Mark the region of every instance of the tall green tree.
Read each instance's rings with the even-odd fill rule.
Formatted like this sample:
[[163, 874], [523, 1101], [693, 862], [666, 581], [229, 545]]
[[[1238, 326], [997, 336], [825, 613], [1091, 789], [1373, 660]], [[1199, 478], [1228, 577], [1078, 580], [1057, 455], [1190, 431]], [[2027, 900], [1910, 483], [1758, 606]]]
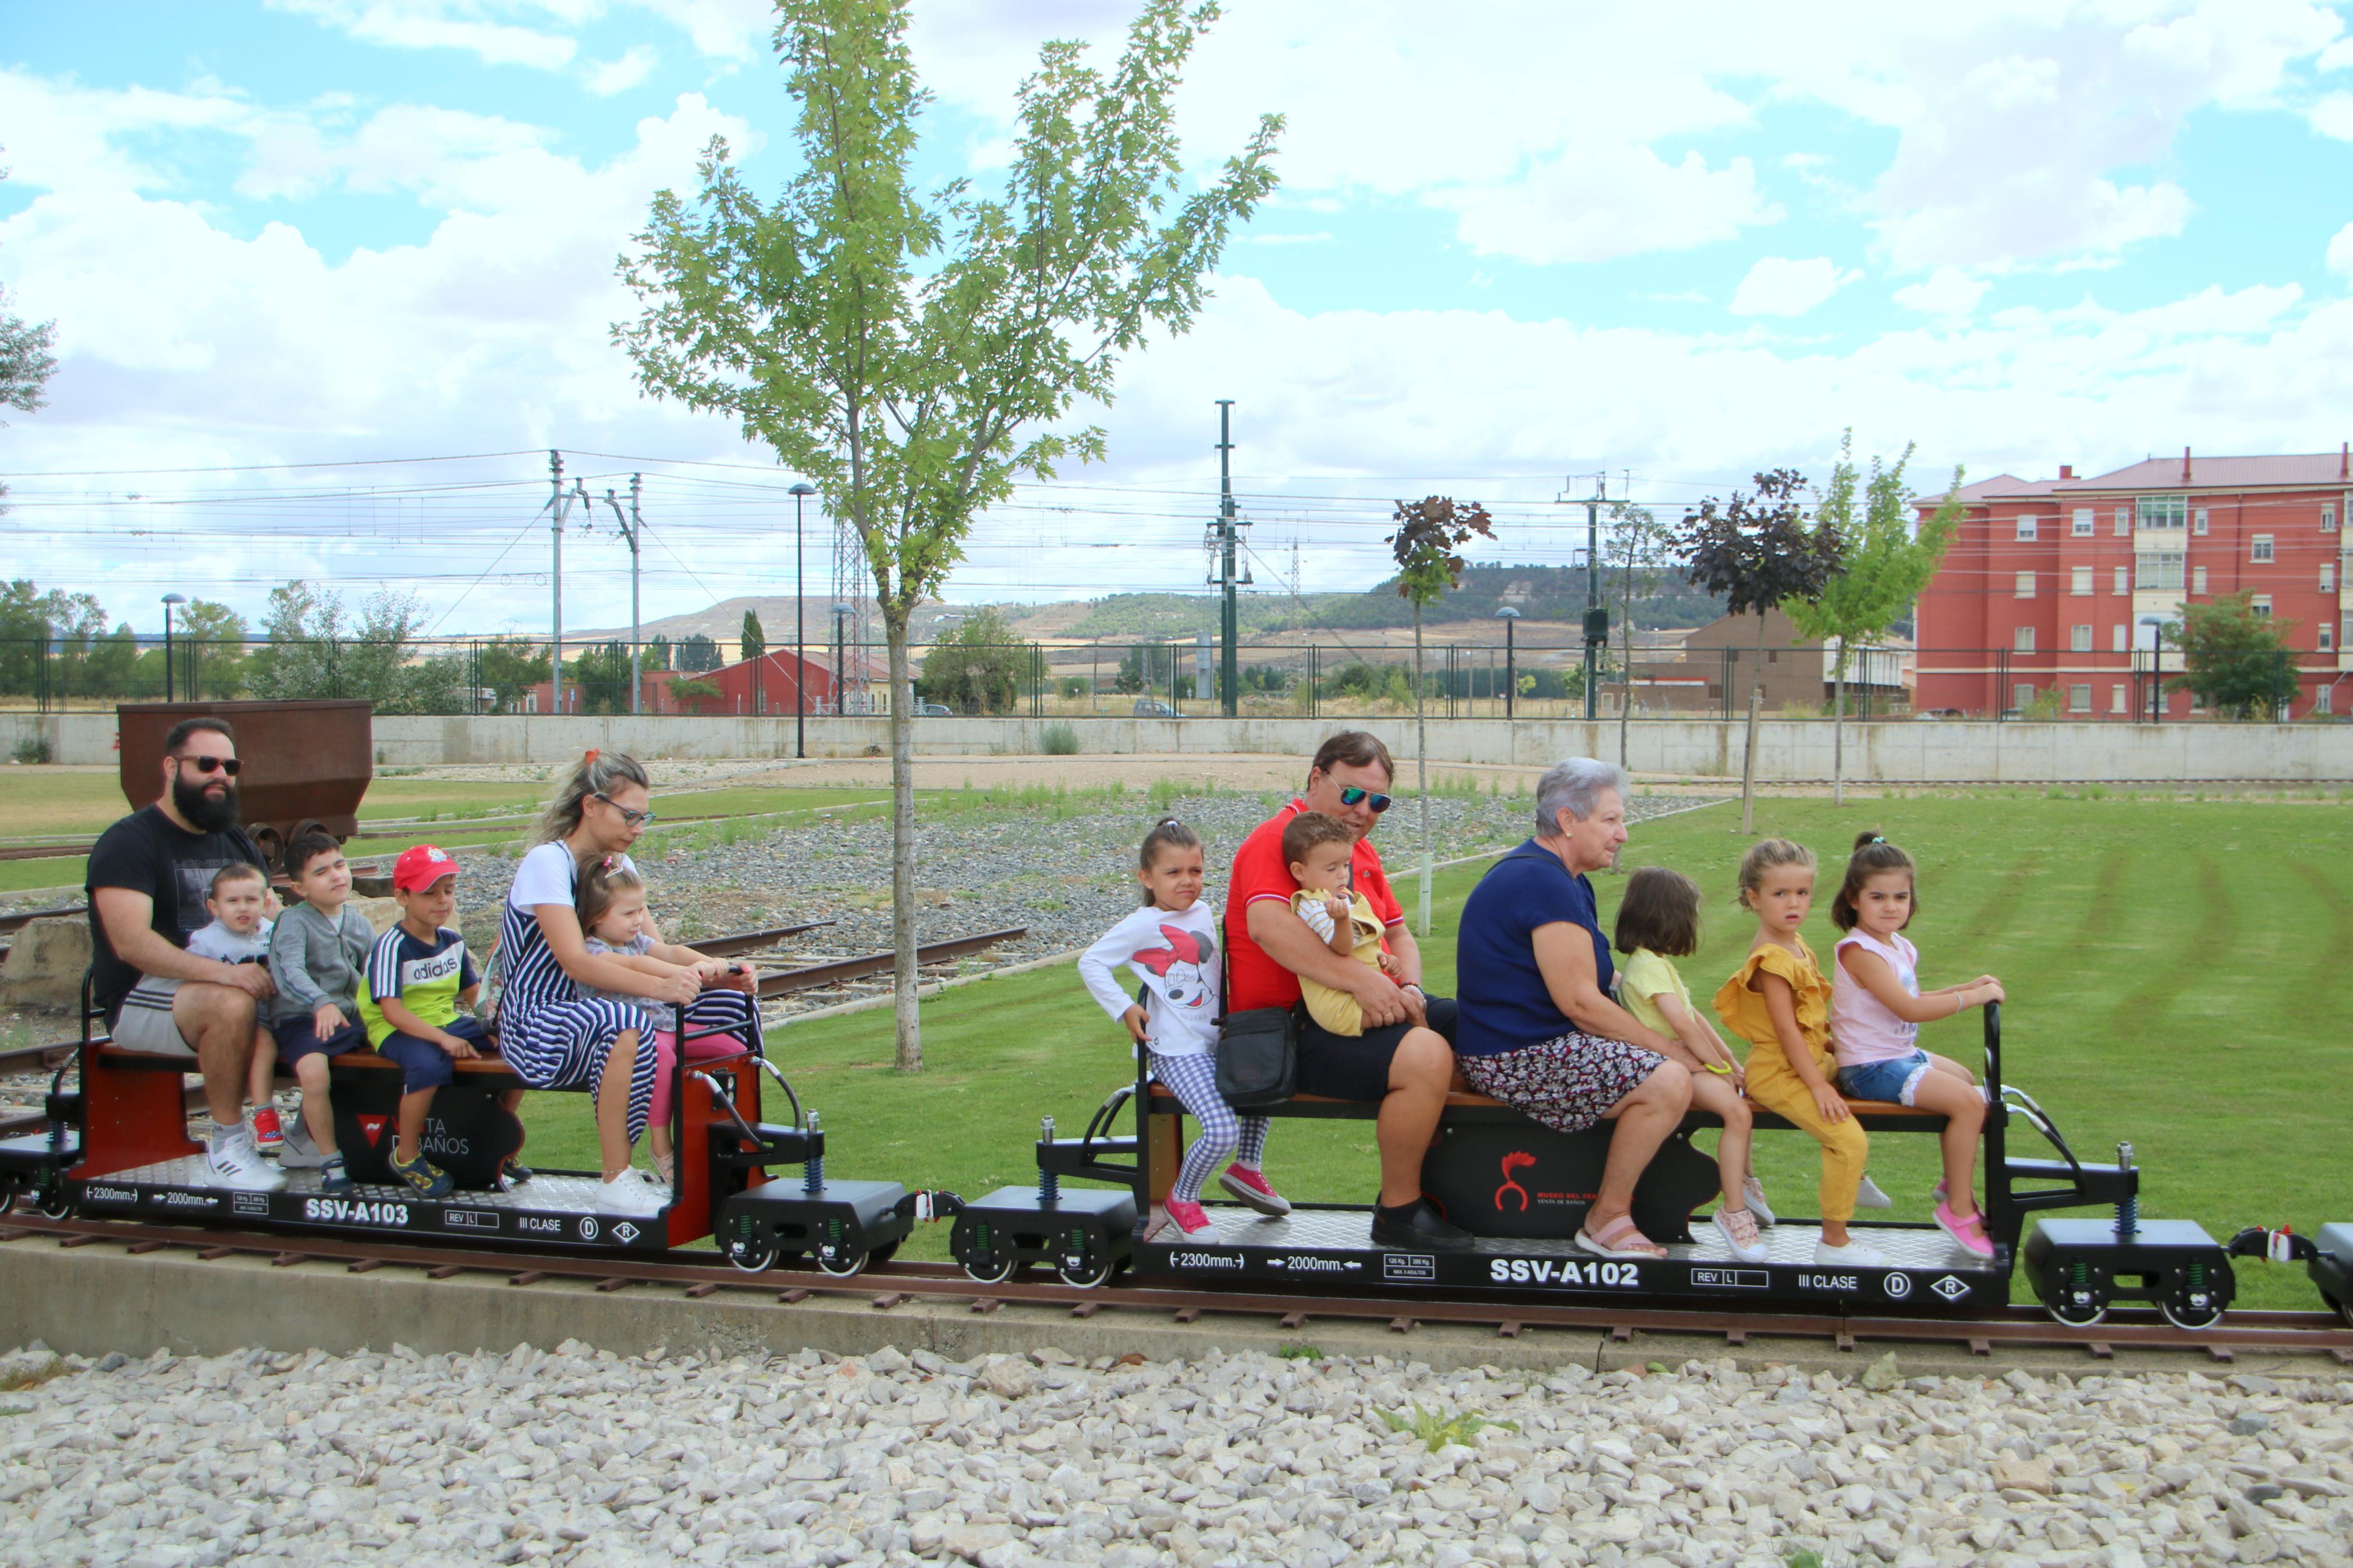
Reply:
[[2295, 655], [2288, 637], [2299, 623], [2255, 612], [2251, 590], [2185, 605], [2179, 626], [2166, 628], [2166, 640], [2182, 650], [2186, 673], [2165, 681], [2168, 691], [2189, 690], [2207, 706], [2238, 720], [2270, 719], [2295, 699], [2300, 689]]
[[691, 633], [680, 639], [676, 645], [675, 668], [682, 673], [692, 675], [718, 669], [723, 662], [714, 640], [703, 633]]
[[192, 601], [181, 611], [175, 635], [182, 638], [182, 654], [188, 661], [185, 672], [174, 672], [185, 690], [200, 698], [219, 700], [235, 699], [243, 691], [245, 654], [249, 627], [244, 617], [223, 604], [199, 599]]
[[951, 635], [932, 645], [917, 689], [925, 700], [989, 714], [1011, 712], [1035, 658], [1030, 645], [1018, 641], [1002, 613], [996, 606], [985, 606], [965, 617]]
[[1800, 496], [1808, 486], [1803, 474], [1784, 468], [1756, 474], [1754, 495], [1734, 491], [1727, 503], [1710, 497], [1685, 518], [1674, 542], [1689, 562], [1692, 581], [1725, 598], [1729, 614], [1758, 616], [1758, 634], [1746, 721], [1742, 777], [1743, 834], [1754, 832], [1753, 789], [1756, 731], [1763, 694], [1767, 616], [1774, 607], [1818, 599], [1838, 568], [1841, 542], [1835, 529], [1809, 528]]
[[551, 663], [544, 647], [521, 637], [499, 637], [485, 641], [475, 649], [474, 678], [479, 687], [492, 690], [494, 707], [501, 712], [513, 710], [528, 689], [551, 678]]
[[1398, 593], [1414, 606], [1413, 699], [1417, 736], [1417, 784], [1421, 847], [1419, 934], [1430, 935], [1433, 853], [1429, 814], [1423, 632], [1423, 612], [1459, 582], [1465, 563], [1459, 551], [1475, 538], [1493, 538], [1492, 517], [1475, 501], [1459, 507], [1451, 498], [1433, 495], [1416, 502], [1397, 501], [1392, 518], [1398, 531], [1387, 539], [1398, 565]]
[[746, 662], [758, 660], [764, 657], [766, 649], [766, 641], [764, 629], [755, 610], [747, 609], [744, 615], [740, 635], [740, 658]]
[[644, 304], [638, 319], [615, 326], [647, 392], [735, 418], [744, 435], [818, 485], [826, 514], [849, 521], [871, 571], [888, 643], [892, 719], [894, 983], [898, 1067], [922, 1068], [915, 963], [914, 806], [907, 647], [910, 616], [957, 563], [974, 518], [1026, 475], [1048, 479], [1060, 461], [1101, 457], [1103, 432], [1065, 423], [1076, 405], [1111, 400], [1118, 361], [1155, 327], [1176, 333], [1190, 326], [1229, 233], [1274, 187], [1270, 158], [1280, 120], [1264, 118], [1240, 153], [1187, 194], [1174, 101], [1181, 69], [1217, 6], [1145, 0], [1108, 73], [1075, 41], [1050, 41], [1017, 93], [1017, 121], [1001, 187], [987, 195], [961, 179], [926, 195], [913, 184], [920, 121], [931, 96], [918, 80], [906, 40], [909, 0], [778, 0], [776, 45], [797, 112], [798, 171], [772, 203], [753, 194], [717, 140], [701, 161], [702, 195], [692, 205], [664, 190], [620, 273]]
[[1629, 726], [1633, 697], [1633, 605], [1649, 599], [1673, 571], [1672, 531], [1648, 510], [1625, 500], [1611, 503], [1609, 554], [1615, 558], [1618, 581], [1613, 584], [1619, 599], [1621, 689], [1620, 738], [1620, 767], [1629, 766]]
[[1781, 606], [1803, 637], [1833, 646], [1834, 805], [1843, 805], [1843, 719], [1846, 677], [1855, 645], [1877, 638], [1904, 616], [1934, 576], [1965, 510], [1958, 497], [1963, 471], [1957, 466], [1945, 501], [1915, 530], [1914, 498], [1905, 484], [1904, 473], [1915, 448], [1910, 443], [1892, 466], [1873, 456], [1865, 478], [1853, 463], [1851, 429], [1842, 436], [1840, 458], [1816, 508], [1814, 529], [1829, 531], [1838, 554], [1838, 569], [1814, 599], [1795, 596]]

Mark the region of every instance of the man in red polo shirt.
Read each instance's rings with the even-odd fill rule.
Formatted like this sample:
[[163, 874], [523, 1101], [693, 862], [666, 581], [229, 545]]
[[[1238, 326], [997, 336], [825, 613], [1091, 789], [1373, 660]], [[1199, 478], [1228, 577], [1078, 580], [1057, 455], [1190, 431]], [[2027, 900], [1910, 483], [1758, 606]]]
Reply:
[[[1395, 768], [1383, 742], [1366, 731], [1342, 731], [1326, 740], [1314, 756], [1302, 795], [1252, 831], [1237, 851], [1228, 889], [1228, 1011], [1297, 1006], [1303, 975], [1353, 995], [1364, 1010], [1365, 1032], [1354, 1037], [1335, 1036], [1299, 1014], [1298, 1091], [1381, 1106], [1377, 1124], [1383, 1182], [1371, 1228], [1376, 1245], [1415, 1250], [1467, 1249], [1472, 1237], [1447, 1221], [1421, 1197], [1420, 1171], [1453, 1076], [1454, 1002], [1423, 995], [1419, 952], [1368, 835], [1388, 800]], [[1337, 817], [1356, 834], [1351, 878], [1385, 927], [1384, 946], [1397, 962], [1400, 981], [1332, 951], [1290, 908], [1297, 887], [1280, 847], [1284, 825], [1302, 811]]]

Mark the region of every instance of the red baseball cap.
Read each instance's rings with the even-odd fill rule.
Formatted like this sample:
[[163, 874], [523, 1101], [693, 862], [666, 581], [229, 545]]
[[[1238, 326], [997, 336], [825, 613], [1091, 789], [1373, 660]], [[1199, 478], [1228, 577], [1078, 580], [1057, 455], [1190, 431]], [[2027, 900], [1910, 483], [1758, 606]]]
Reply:
[[444, 849], [430, 845], [416, 845], [402, 852], [396, 861], [392, 879], [395, 889], [415, 891], [427, 889], [444, 877], [455, 877], [459, 868], [453, 856]]

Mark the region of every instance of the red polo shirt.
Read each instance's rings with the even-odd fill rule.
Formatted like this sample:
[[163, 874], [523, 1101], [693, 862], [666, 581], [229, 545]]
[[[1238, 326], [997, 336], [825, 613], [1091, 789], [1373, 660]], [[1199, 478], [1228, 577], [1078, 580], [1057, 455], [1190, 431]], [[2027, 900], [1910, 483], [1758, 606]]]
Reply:
[[[1301, 996], [1298, 977], [1270, 957], [1247, 933], [1248, 909], [1253, 902], [1271, 899], [1287, 904], [1300, 886], [1291, 875], [1280, 844], [1288, 820], [1306, 810], [1303, 801], [1297, 798], [1251, 831], [1236, 853], [1227, 894], [1226, 930], [1228, 954], [1227, 1009], [1233, 1012], [1295, 1005]], [[1365, 896], [1384, 928], [1401, 926], [1405, 918], [1387, 877], [1378, 853], [1367, 837], [1356, 840], [1352, 852], [1353, 888]]]

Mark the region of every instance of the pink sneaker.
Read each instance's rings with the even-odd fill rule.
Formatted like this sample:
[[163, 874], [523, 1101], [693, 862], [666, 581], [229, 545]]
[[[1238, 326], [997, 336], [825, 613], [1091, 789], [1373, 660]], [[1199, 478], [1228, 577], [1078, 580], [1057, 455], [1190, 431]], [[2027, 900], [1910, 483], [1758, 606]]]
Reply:
[[1272, 1188], [1260, 1171], [1230, 1165], [1221, 1174], [1221, 1186], [1231, 1195], [1260, 1213], [1272, 1216], [1282, 1216], [1290, 1214], [1292, 1205]]
[[1957, 1216], [1947, 1203], [1939, 1202], [1933, 1212], [1936, 1223], [1958, 1245], [1978, 1258], [1989, 1259], [1993, 1257], [1994, 1248], [1985, 1231], [1982, 1212], [1974, 1212], [1967, 1217]]
[[1170, 1223], [1187, 1239], [1215, 1238], [1217, 1232], [1199, 1203], [1171, 1198], [1166, 1201], [1166, 1208]]

